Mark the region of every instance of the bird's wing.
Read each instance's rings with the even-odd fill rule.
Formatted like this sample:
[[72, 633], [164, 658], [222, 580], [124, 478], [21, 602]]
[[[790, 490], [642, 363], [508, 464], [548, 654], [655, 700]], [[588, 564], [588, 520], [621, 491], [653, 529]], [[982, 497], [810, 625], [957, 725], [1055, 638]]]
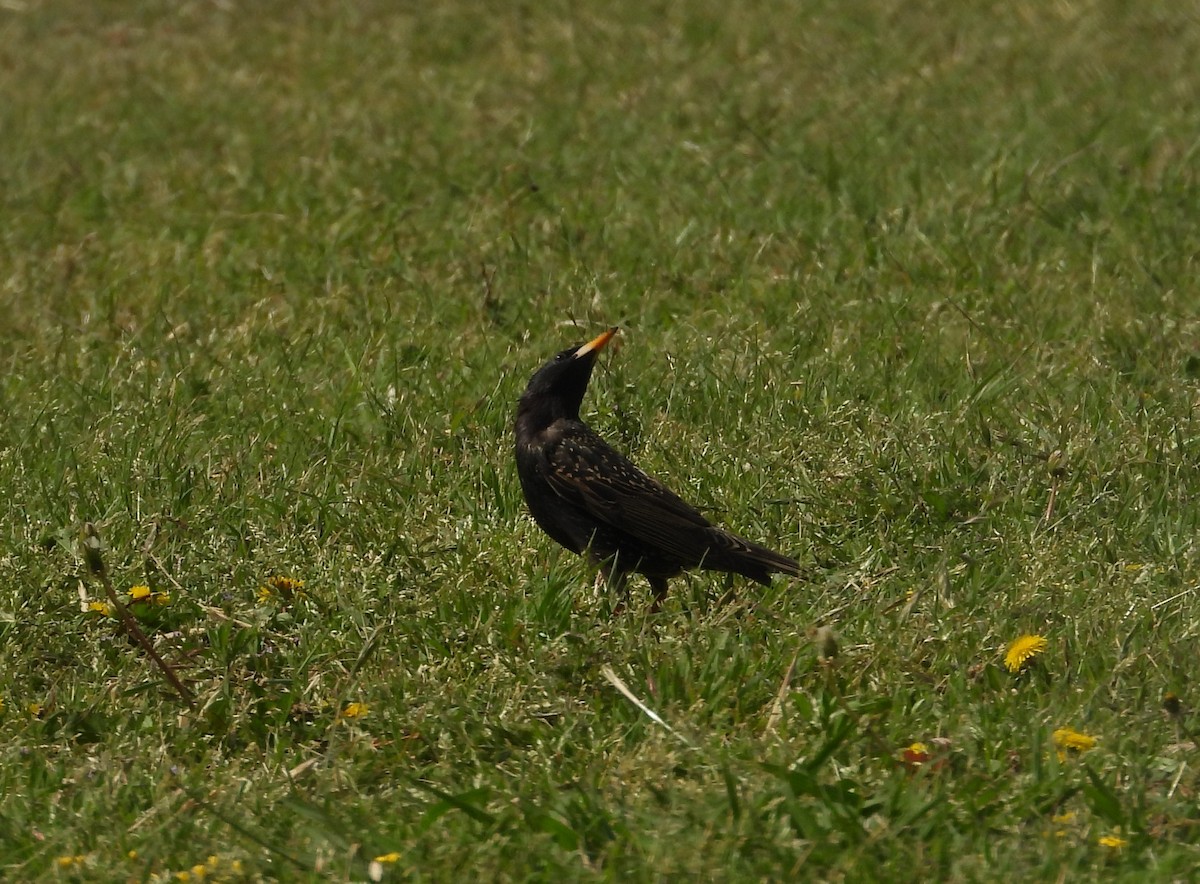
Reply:
[[595, 518], [638, 540], [679, 558], [682, 562], [697, 563], [703, 559], [711, 541], [707, 530], [713, 526], [702, 514], [605, 443], [590, 430], [565, 433], [546, 453], [549, 463], [549, 481], [556, 494], [581, 505]]

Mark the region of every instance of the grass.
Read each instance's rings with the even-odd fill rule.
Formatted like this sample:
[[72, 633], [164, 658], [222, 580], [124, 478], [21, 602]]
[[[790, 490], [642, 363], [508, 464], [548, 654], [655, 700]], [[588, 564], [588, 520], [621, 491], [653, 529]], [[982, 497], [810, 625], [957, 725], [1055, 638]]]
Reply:
[[[1180, 880], [1200, 863], [1193, 674], [1200, 653], [1197, 402], [1200, 391], [1200, 307], [1196, 304], [1200, 19], [1177, 4], [746, 4], [617, 3], [586, 11], [561, 4], [8, 4], [0, 13], [0, 292], [0, 492], [9, 509], [0, 527], [0, 875], [22, 880], [238, 880], [485, 879]], [[702, 575], [676, 581], [665, 612], [648, 616], [644, 584], [623, 616], [593, 594], [586, 565], [555, 547], [526, 517], [509, 451], [513, 406], [529, 374], [550, 354], [617, 322], [625, 345], [601, 364], [584, 407], [603, 434], [733, 529], [798, 556], [806, 576], [761, 589]], [[82, 609], [105, 593], [89, 576], [79, 537], [84, 522], [96, 523], [117, 592], [145, 584], [170, 602], [132, 606], [144, 630], [197, 698], [186, 706], [114, 618]], [[1015, 676], [1002, 665], [1007, 643], [1026, 632], [1046, 637], [1047, 649]], [[1095, 749], [1058, 756], [1051, 734], [1066, 726], [1096, 739]], [[828, 624], [841, 650], [823, 661], [812, 637]], [[258, 595], [278, 575], [304, 581], [302, 591]], [[661, 718], [661, 727], [614, 687], [608, 672]]]

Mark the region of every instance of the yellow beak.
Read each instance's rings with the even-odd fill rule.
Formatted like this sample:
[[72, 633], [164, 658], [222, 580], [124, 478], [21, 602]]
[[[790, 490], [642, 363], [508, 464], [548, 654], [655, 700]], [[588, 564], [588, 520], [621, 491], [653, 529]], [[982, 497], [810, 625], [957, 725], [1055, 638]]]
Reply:
[[581, 346], [576, 352], [574, 358], [579, 358], [600, 350], [616, 335], [619, 329], [618, 327], [612, 327], [587, 343]]

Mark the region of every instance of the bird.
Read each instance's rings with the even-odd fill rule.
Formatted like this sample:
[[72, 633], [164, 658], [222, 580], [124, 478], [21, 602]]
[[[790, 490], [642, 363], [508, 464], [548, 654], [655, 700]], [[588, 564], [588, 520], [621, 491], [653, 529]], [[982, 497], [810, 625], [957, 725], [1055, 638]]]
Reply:
[[519, 400], [514, 427], [516, 464], [523, 494], [532, 518], [548, 536], [566, 549], [589, 558], [598, 568], [597, 582], [604, 581], [623, 599], [630, 574], [639, 573], [647, 579], [655, 597], [650, 611], [658, 611], [668, 592], [668, 580], [687, 570], [700, 569], [741, 575], [767, 586], [773, 573], [799, 576], [800, 570], [796, 560], [716, 526], [695, 508], [613, 448], [580, 418], [580, 408], [599, 354], [620, 330], [614, 326], [587, 342], [561, 351], [533, 374]]

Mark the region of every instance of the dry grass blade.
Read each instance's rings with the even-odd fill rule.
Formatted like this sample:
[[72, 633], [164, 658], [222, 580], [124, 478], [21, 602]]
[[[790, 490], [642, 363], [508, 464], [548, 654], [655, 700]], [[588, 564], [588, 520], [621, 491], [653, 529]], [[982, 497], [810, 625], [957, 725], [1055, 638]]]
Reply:
[[783, 706], [790, 689], [791, 681], [799, 654], [799, 649], [794, 654], [785, 672], [770, 711], [764, 733], [769, 734], [774, 732], [782, 716]]
[[690, 748], [696, 748], [694, 744], [672, 727], [633, 693], [618, 675], [614, 672], [610, 666], [606, 665], [601, 668], [601, 674], [624, 696], [649, 718], [662, 727]]
[[119, 615], [124, 626], [151, 658], [189, 707], [194, 708], [195, 704], [193, 696], [174, 671], [161, 657], [138, 625], [136, 620], [119, 598], [110, 580], [103, 560], [101, 539], [93, 523], [89, 522], [84, 524], [82, 545], [85, 560], [92, 575], [100, 581], [113, 608]]

